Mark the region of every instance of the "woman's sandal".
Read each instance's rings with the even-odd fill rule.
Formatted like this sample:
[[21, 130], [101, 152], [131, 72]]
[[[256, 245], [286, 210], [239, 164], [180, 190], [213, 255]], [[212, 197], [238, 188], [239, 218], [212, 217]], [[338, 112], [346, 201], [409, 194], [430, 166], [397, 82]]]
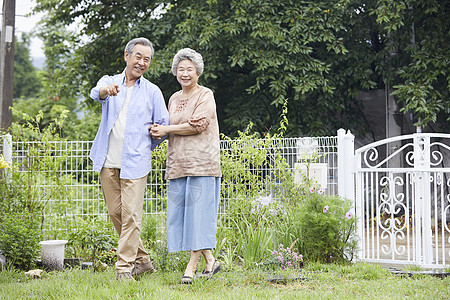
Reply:
[[221, 267], [219, 261], [216, 259], [214, 262], [213, 266], [211, 271], [207, 271], [205, 270], [199, 275], [197, 276], [200, 278], [205, 278], [209, 279], [213, 277], [217, 272], [221, 270]]
[[193, 278], [190, 276], [184, 275], [184, 273], [181, 279], [181, 283], [184, 284], [192, 284]]

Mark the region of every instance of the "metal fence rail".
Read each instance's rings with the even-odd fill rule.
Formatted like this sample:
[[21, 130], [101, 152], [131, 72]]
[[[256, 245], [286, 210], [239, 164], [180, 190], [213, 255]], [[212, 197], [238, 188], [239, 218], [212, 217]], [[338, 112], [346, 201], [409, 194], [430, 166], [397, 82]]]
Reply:
[[[24, 184], [32, 184], [39, 201], [46, 201], [44, 230], [66, 230], [75, 226], [78, 218], [88, 219], [95, 216], [107, 218], [107, 209], [104, 202], [98, 175], [93, 169], [88, 155], [92, 145], [92, 141], [57, 141], [48, 143], [45, 147], [38, 142], [8, 142], [4, 136], [1, 150], [5, 157], [15, 165], [20, 166], [19, 172], [26, 174], [33, 172], [30, 177], [34, 182], [24, 182]], [[269, 151], [277, 151], [286, 160], [292, 172], [296, 163], [305, 159], [305, 155], [316, 153], [315, 161], [327, 165], [327, 194], [337, 195], [337, 137], [316, 137], [314, 138], [284, 138], [271, 145]], [[152, 162], [153, 168], [148, 177], [147, 188], [144, 201], [144, 214], [157, 214], [165, 212], [167, 183], [164, 179], [165, 167], [165, 159], [159, 159], [160, 163]], [[60, 164], [58, 174], [53, 174], [32, 170], [32, 163], [43, 158], [39, 155], [42, 148], [50, 149], [53, 160], [48, 163]], [[225, 192], [230, 185], [238, 184], [240, 179], [238, 174], [231, 182], [222, 182], [222, 196], [219, 214], [226, 214], [229, 201], [235, 196], [231, 193]], [[258, 172], [263, 176], [274, 176], [279, 170], [271, 163], [265, 164], [256, 168], [249, 163], [247, 167], [249, 172]], [[238, 140], [221, 140], [221, 153], [229, 152], [237, 146], [244, 147]], [[268, 197], [277, 197], [272, 193], [268, 187], [267, 191]], [[164, 145], [160, 152], [155, 155], [165, 155]]]

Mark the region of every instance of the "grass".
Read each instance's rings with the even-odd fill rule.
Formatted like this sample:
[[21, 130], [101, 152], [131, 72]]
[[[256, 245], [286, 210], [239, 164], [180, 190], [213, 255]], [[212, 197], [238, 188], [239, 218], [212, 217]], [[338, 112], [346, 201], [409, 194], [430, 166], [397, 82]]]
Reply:
[[225, 270], [218, 273], [213, 280], [199, 280], [190, 285], [183, 285], [179, 284], [181, 273], [158, 272], [151, 275], [146, 275], [136, 282], [120, 282], [115, 280], [115, 273], [112, 267], [103, 272], [76, 269], [44, 273], [41, 279], [35, 279], [27, 278], [24, 273], [12, 270], [4, 270], [0, 272], [0, 299], [185, 299], [318, 299], [371, 299], [397, 299], [408, 298], [431, 299], [450, 299], [450, 277], [442, 279], [429, 276], [422, 276], [415, 278], [399, 277], [376, 265], [358, 263], [349, 266], [310, 264], [301, 270], [301, 275], [307, 279], [300, 281], [291, 281], [284, 284], [271, 283], [267, 280], [268, 274], [259, 270], [249, 271], [235, 267], [229, 271]]
[[416, 265], [409, 265], [411, 266], [407, 266], [403, 269], [406, 271], [415, 271], [417, 272], [425, 270], [420, 266]]

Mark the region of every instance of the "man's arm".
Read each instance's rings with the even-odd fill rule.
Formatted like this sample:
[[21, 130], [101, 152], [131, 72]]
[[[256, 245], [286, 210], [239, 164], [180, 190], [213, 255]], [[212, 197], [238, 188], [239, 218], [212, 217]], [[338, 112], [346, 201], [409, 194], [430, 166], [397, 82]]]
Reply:
[[113, 82], [112, 77], [105, 75], [98, 81], [96, 86], [95, 87], [91, 89], [90, 96], [93, 100], [100, 101], [102, 101], [108, 98], [108, 96], [116, 96], [119, 92], [119, 86], [118, 84]]
[[157, 125], [166, 126], [164, 125], [169, 125], [169, 114], [163, 97], [162, 93], [159, 89], [158, 91], [154, 93], [153, 109], [152, 124], [149, 129], [149, 134], [152, 138], [152, 150], [154, 150], [158, 144], [159, 144], [168, 136], [166, 135], [156, 137], [152, 135], [151, 130], [152, 126]]
[[115, 96], [120, 92], [119, 87], [119, 85], [115, 83], [109, 84], [111, 85], [101, 87], [99, 91], [99, 98], [102, 100], [106, 99], [107, 96]]

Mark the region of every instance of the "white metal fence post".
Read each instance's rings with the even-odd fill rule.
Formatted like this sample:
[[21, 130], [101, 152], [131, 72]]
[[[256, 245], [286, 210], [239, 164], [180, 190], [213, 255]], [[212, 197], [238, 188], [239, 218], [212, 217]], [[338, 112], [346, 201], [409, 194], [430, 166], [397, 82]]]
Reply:
[[345, 175], [345, 198], [350, 199], [354, 204], [355, 198], [354, 173], [355, 173], [355, 162], [354, 135], [348, 130], [344, 138], [345, 165], [345, 172], [344, 177]]
[[414, 168], [416, 171], [415, 194], [416, 214], [416, 261], [420, 264], [430, 265], [433, 260], [432, 236], [431, 223], [430, 172], [428, 170], [430, 167], [430, 138], [427, 136], [421, 136], [420, 134], [416, 134], [414, 140]]
[[12, 137], [10, 134], [6, 134], [3, 138], [3, 154], [5, 161], [9, 162], [11, 165], [12, 161]]
[[354, 201], [355, 197], [354, 196], [354, 177], [353, 179], [355, 168], [354, 143], [354, 136], [349, 130], [346, 134], [344, 129], [339, 129], [338, 132], [338, 195], [351, 200]]
[[[346, 134], [344, 129], [339, 129], [337, 133], [338, 137], [338, 195], [342, 197], [350, 200], [353, 204], [355, 214], [354, 218], [360, 216], [360, 204], [355, 201], [355, 181], [354, 179], [356, 167], [354, 143], [354, 135], [348, 130]], [[363, 247], [360, 243], [362, 235], [362, 226], [357, 225], [358, 251], [359, 253]]]
[[337, 156], [338, 162], [337, 167], [338, 167], [337, 171], [338, 175], [338, 195], [342, 197], [344, 197], [345, 184], [345, 157], [344, 144], [345, 130], [341, 128], [337, 132]]

